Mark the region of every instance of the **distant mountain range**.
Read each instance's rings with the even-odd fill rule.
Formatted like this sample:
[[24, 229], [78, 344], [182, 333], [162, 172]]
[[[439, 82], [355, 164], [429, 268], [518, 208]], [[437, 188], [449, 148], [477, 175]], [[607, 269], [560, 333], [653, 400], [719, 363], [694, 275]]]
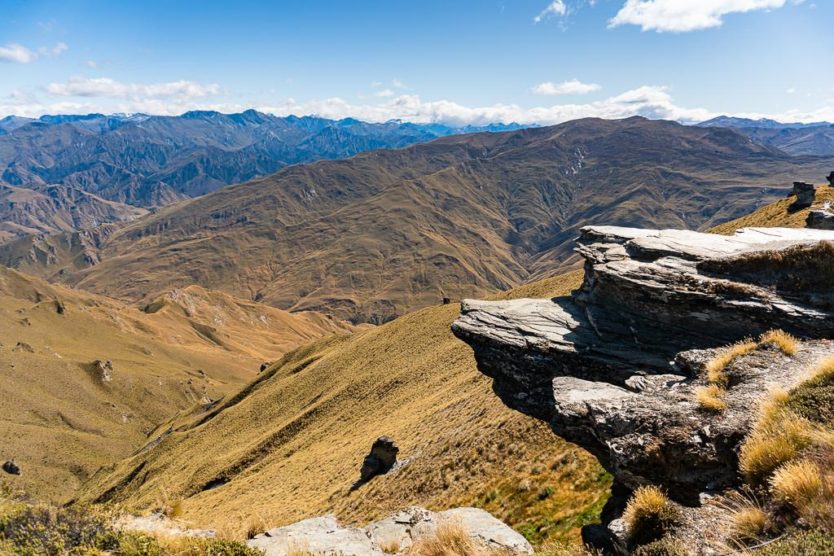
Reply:
[[697, 125], [704, 127], [722, 127], [735, 129], [763, 144], [775, 147], [789, 154], [797, 155], [834, 156], [834, 124], [826, 122], [807, 123], [783, 123], [768, 119], [760, 119], [756, 120], [721, 116]]
[[82, 232], [30, 236], [0, 246], [0, 264], [105, 294], [136, 301], [150, 299], [159, 292], [194, 283], [294, 311], [315, 310], [359, 322], [381, 323], [415, 308], [439, 302], [441, 298], [477, 297], [562, 270], [580, 226], [601, 224], [698, 229], [723, 222], [785, 195], [792, 180], [820, 181], [834, 166], [832, 157], [792, 156], [725, 127], [698, 127], [634, 117], [624, 120], [583, 119], [552, 127], [452, 136], [401, 149], [365, 152], [350, 159], [291, 166], [273, 174], [160, 209], [133, 222]]
[[436, 124], [416, 124], [397, 121], [375, 124], [352, 119], [332, 120], [316, 117], [280, 117], [249, 110], [238, 114], [196, 111], [173, 117], [163, 116], [103, 114], [45, 116], [35, 119], [10, 116], [0, 120], [0, 183], [27, 188], [61, 184], [94, 194], [104, 199], [146, 208], [160, 206], [213, 191], [221, 187], [272, 173], [290, 164], [347, 157], [372, 149], [402, 147], [454, 134], [482, 131], [498, 131], [520, 128], [516, 124], [475, 127], [454, 127]]

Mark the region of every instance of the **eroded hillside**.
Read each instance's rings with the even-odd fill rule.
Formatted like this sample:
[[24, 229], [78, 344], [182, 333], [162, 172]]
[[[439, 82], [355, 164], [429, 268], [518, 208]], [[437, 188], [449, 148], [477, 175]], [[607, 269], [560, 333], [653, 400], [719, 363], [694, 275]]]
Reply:
[[358, 322], [383, 322], [414, 309], [436, 303], [442, 298], [478, 297], [560, 272], [580, 225], [596, 223], [698, 229], [737, 217], [780, 196], [784, 186], [796, 179], [817, 179], [828, 172], [831, 159], [789, 156], [728, 129], [687, 127], [668, 122], [632, 118], [620, 121], [580, 120], [553, 127], [450, 137], [405, 149], [367, 152], [350, 159], [289, 167], [278, 173], [176, 205], [91, 241], [71, 235], [28, 238], [0, 248], [0, 263], [101, 293], [136, 300], [154, 297], [158, 291], [195, 283], [290, 310], [316, 310]]
[[107, 298], [46, 283], [8, 269], [0, 269], [0, 421], [0, 460], [14, 460], [22, 472], [12, 483], [37, 497], [60, 500], [70, 497], [82, 482], [101, 466], [127, 456], [147, 441], [145, 436], [180, 410], [222, 399], [256, 375], [262, 362], [280, 357], [284, 352], [318, 337], [351, 330], [350, 326], [317, 314], [292, 314], [195, 287], [168, 293], [142, 311]]

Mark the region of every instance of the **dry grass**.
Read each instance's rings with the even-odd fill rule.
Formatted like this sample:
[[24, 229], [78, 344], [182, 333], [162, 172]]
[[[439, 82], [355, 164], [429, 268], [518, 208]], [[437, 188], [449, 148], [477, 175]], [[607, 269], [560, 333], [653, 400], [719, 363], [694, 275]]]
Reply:
[[804, 459], [787, 462], [777, 469], [770, 480], [770, 490], [775, 499], [781, 502], [790, 504], [796, 508], [800, 507], [803, 503], [820, 495], [823, 487], [823, 477], [817, 464]]
[[815, 431], [811, 423], [786, 411], [778, 413], [774, 412], [770, 420], [756, 426], [742, 446], [739, 459], [739, 467], [748, 482], [755, 485], [764, 483], [777, 468], [799, 456], [804, 449], [811, 445]]
[[744, 340], [723, 349], [707, 363], [705, 368], [707, 376], [707, 380], [711, 383], [726, 387], [728, 380], [725, 371], [735, 360], [752, 352], [759, 347], [757, 343], [750, 340]]
[[795, 198], [787, 198], [765, 206], [747, 215], [712, 228], [708, 231], [721, 234], [732, 235], [738, 229], [746, 227], [783, 227], [804, 228], [806, 219], [810, 210], [820, 208], [825, 202], [834, 202], [834, 189], [826, 185], [817, 187], [815, 200], [812, 207], [794, 212], [789, 211], [788, 207], [794, 202]]
[[771, 330], [761, 335], [759, 342], [760, 345], [771, 344], [775, 346], [787, 356], [792, 356], [796, 354], [799, 346], [797, 338], [781, 330]]
[[733, 539], [744, 544], [748, 544], [756, 542], [764, 537], [769, 524], [769, 516], [762, 508], [751, 505], [740, 509], [733, 514], [730, 526], [730, 533]]
[[808, 381], [824, 381], [834, 379], [834, 357], [828, 357], [819, 362], [811, 371]]
[[409, 555], [414, 556], [486, 556], [488, 552], [477, 546], [465, 528], [457, 523], [448, 522], [440, 524], [432, 535], [420, 539], [409, 549]]
[[704, 410], [712, 412], [721, 412], [725, 410], [727, 405], [724, 399], [727, 391], [716, 384], [710, 384], [696, 389], [696, 398], [699, 405]]
[[627, 505], [623, 517], [630, 541], [636, 544], [645, 544], [656, 540], [663, 536], [669, 529], [679, 521], [679, 512], [661, 489], [655, 486], [643, 486], [635, 490]]
[[[609, 492], [611, 479], [592, 456], [556, 438], [546, 424], [507, 409], [491, 388], [491, 380], [478, 372], [470, 348], [451, 334], [450, 326], [459, 313], [459, 306], [452, 304], [428, 308], [354, 335], [321, 340], [288, 354], [213, 414], [200, 413], [151, 450], [119, 463], [112, 474], [95, 477], [81, 497], [92, 500], [113, 488], [112, 499], [140, 509], [153, 506], [161, 485], [172, 487], [171, 496], [185, 500], [183, 518], [201, 529], [229, 525], [236, 539], [245, 537], [254, 508], [269, 527], [281, 526], [315, 514], [332, 513], [343, 522], [366, 522], [380, 519], [412, 504], [439, 510], [457, 506], [480, 506], [536, 542], [554, 540], [579, 541], [579, 527], [596, 521]], [[407, 465], [351, 491], [363, 459], [375, 439], [384, 433], [394, 438]], [[581, 282], [581, 272], [514, 290], [513, 296], [565, 294]], [[140, 481], [129, 481], [132, 472], [144, 462], [149, 473]], [[527, 480], [531, 489], [520, 492], [516, 486]], [[226, 483], [209, 489], [221, 477]]]

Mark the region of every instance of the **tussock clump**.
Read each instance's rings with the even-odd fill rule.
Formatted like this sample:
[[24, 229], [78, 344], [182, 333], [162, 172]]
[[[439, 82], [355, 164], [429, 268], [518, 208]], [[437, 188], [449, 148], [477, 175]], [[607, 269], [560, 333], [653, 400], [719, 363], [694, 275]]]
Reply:
[[691, 553], [683, 542], [677, 539], [667, 537], [639, 547], [633, 553], [634, 556], [687, 556]]
[[768, 527], [769, 521], [769, 517], [765, 511], [761, 508], [753, 505], [749, 505], [740, 509], [733, 514], [730, 526], [730, 533], [733, 539], [742, 544], [751, 544], [758, 541], [764, 537]]
[[717, 412], [721, 412], [725, 410], [727, 405], [723, 398], [726, 394], [726, 390], [715, 384], [711, 384], [697, 389], [696, 395], [699, 406], [706, 411]]
[[467, 531], [458, 523], [451, 522], [440, 524], [433, 535], [421, 539], [413, 545], [409, 553], [413, 556], [484, 556], [484, 552], [479, 550]]
[[629, 540], [634, 544], [641, 545], [656, 541], [665, 535], [680, 519], [680, 513], [661, 489], [655, 486], [642, 486], [635, 491], [628, 503], [623, 516]]
[[776, 500], [786, 503], [798, 508], [803, 502], [819, 495], [823, 487], [823, 477], [817, 465], [807, 460], [803, 459], [789, 462], [778, 468], [770, 480], [770, 490]]
[[732, 345], [724, 349], [706, 364], [706, 369], [707, 379], [710, 383], [725, 386], [728, 384], [728, 378], [724, 372], [736, 359], [752, 352], [759, 347], [757, 343], [750, 340], [745, 340]]
[[768, 422], [760, 423], [756, 426], [742, 446], [739, 459], [739, 467], [747, 481], [754, 485], [763, 484], [778, 467], [798, 457], [803, 450], [811, 445], [815, 431], [813, 425], [807, 421], [787, 411], [778, 412], [774, 411], [769, 416]]
[[794, 356], [798, 350], [799, 344], [798, 340], [792, 335], [781, 330], [771, 330], [761, 335], [759, 342], [760, 345], [770, 344], [775, 346], [787, 356]]

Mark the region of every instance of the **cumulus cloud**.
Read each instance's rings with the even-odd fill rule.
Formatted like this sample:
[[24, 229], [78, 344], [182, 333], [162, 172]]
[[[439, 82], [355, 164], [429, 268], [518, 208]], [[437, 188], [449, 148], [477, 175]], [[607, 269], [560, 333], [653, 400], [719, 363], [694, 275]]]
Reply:
[[149, 84], [123, 83], [107, 77], [94, 78], [74, 77], [63, 83], [51, 83], [47, 86], [47, 90], [51, 95], [77, 97], [102, 97], [125, 98], [130, 97], [138, 99], [169, 98], [193, 99], [217, 94], [221, 91], [218, 84], [201, 84], [196, 82], [183, 80], [171, 82]]
[[567, 7], [564, 0], [553, 0], [533, 19], [536, 24], [547, 18], [554, 15], [563, 16], [567, 14]]
[[685, 32], [721, 26], [725, 15], [736, 13], [743, 13], [758, 10], [782, 8], [788, 0], [627, 0], [625, 4], [609, 22], [610, 28], [628, 24], [640, 26], [643, 31], [671, 32]]
[[558, 84], [551, 82], [544, 82], [533, 87], [532, 92], [541, 95], [580, 95], [598, 91], [601, 89], [601, 85], [590, 83], [584, 83], [576, 79], [572, 79]]
[[14, 43], [0, 46], [0, 62], [6, 62], [22, 64], [28, 64], [33, 62], [42, 57], [58, 56], [70, 48], [65, 43], [61, 42], [50, 48], [46, 47], [42, 47], [34, 51], [22, 45]]
[[338, 97], [299, 103], [291, 99], [277, 106], [260, 106], [261, 110], [281, 115], [316, 115], [335, 119], [351, 117], [373, 122], [381, 122], [397, 119], [419, 123], [443, 123], [451, 125], [484, 125], [496, 122], [530, 124], [553, 124], [584, 117], [619, 118], [637, 115], [690, 122], [706, 120], [717, 115], [705, 109], [680, 107], [675, 104], [666, 87], [646, 86], [599, 101], [581, 104], [564, 104], [527, 108], [514, 104], [501, 104], [479, 107], [470, 107], [448, 100], [425, 101], [417, 95], [401, 95], [378, 104], [366, 104], [354, 105]]

